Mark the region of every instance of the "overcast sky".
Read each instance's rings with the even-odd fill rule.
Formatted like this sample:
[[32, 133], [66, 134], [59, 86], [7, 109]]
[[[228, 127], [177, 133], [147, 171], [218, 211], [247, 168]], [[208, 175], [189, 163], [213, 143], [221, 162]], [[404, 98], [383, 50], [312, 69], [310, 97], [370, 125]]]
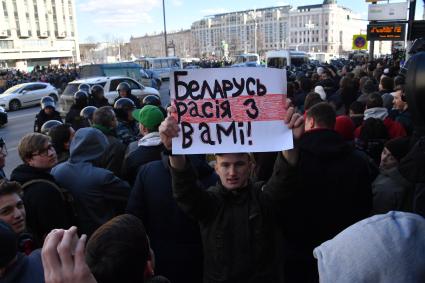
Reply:
[[[117, 40], [128, 41], [131, 36], [141, 36], [147, 34], [159, 33], [163, 32], [162, 0], [76, 0], [78, 33], [80, 42], [95, 41], [106, 41]], [[165, 0], [167, 28], [167, 32], [190, 28], [191, 24], [195, 21], [199, 20], [208, 15], [227, 12], [284, 5], [289, 4], [294, 7], [305, 5], [319, 4], [323, 2], [322, 0], [294, 0], [286, 2], [282, 1], [264, 0], [260, 1], [256, 0], [217, 0], [213, 1], [191, 0]], [[351, 9], [358, 14], [363, 19], [367, 19], [367, 3], [363, 0], [339, 0], [337, 3]], [[417, 18], [422, 16], [423, 10], [423, 1], [418, 1], [416, 10]], [[399, 0], [395, 0], [394, 2], [402, 2]]]

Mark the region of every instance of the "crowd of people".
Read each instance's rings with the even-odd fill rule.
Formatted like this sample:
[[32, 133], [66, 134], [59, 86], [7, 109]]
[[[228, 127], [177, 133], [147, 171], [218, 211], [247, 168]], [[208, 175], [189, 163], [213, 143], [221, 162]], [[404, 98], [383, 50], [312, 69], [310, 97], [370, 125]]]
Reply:
[[[218, 153], [213, 156], [199, 155], [173, 155], [171, 140], [179, 135], [179, 126], [172, 114], [177, 110], [172, 105], [165, 111], [158, 96], [147, 96], [140, 101], [125, 82], [117, 86], [118, 96], [113, 107], [108, 105], [101, 86], [81, 85], [65, 120], [54, 118], [56, 104], [50, 100], [43, 101], [34, 132], [27, 134], [19, 141], [18, 150], [22, 163], [7, 177], [1, 170], [0, 196], [0, 282], [97, 282], [101, 283], [118, 282], [209, 282], [403, 282], [425, 282], [425, 189], [424, 185], [425, 108], [423, 88], [425, 51], [413, 57], [406, 72], [400, 72], [399, 65], [388, 60], [367, 61], [361, 64], [346, 64], [339, 69], [329, 65], [319, 66], [312, 71], [296, 73], [289, 83], [284, 121], [293, 134], [295, 148], [279, 152], [255, 153]], [[6, 144], [0, 139], [0, 168], [4, 167], [7, 154]]]
[[61, 67], [57, 66], [47, 67], [36, 65], [31, 72], [26, 72], [16, 69], [10, 69], [0, 70], [0, 94], [7, 90], [9, 88], [16, 85], [24, 83], [33, 82], [42, 82], [49, 83], [58, 89], [64, 90], [67, 84], [72, 81], [78, 78], [78, 73], [76, 67]]

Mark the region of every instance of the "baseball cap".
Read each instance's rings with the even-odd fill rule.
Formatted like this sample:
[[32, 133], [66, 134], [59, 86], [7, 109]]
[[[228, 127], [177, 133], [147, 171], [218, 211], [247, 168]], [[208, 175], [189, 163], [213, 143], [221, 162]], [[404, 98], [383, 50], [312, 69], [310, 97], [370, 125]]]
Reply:
[[164, 119], [164, 116], [162, 112], [159, 108], [159, 107], [152, 105], [145, 105], [143, 108], [134, 110], [132, 113], [133, 118], [143, 125], [145, 127], [150, 130], [154, 130]]

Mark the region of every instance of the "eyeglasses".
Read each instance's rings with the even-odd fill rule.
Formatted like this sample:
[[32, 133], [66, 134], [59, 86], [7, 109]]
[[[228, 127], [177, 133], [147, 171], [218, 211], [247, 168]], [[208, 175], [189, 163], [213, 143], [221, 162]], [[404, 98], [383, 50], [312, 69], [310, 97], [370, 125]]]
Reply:
[[33, 156], [42, 156], [47, 157], [49, 155], [49, 151], [55, 151], [54, 147], [50, 144], [45, 149], [41, 150], [37, 153], [34, 153]]

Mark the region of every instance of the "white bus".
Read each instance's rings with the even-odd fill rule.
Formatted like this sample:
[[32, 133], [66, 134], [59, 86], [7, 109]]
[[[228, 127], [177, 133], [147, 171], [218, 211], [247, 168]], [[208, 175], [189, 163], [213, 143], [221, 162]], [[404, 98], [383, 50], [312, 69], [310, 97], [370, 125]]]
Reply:
[[260, 65], [260, 58], [258, 54], [252, 53], [245, 53], [247, 54], [242, 54], [234, 56], [234, 62], [233, 66], [244, 66], [248, 64], [249, 66], [249, 63], [257, 65]]
[[266, 53], [266, 67], [278, 68], [282, 69], [288, 66], [293, 66], [298, 67], [306, 63], [308, 63], [309, 59], [307, 53], [301, 51], [281, 50], [276, 51], [270, 51]]
[[139, 58], [134, 61], [139, 64], [143, 69], [147, 70], [151, 70], [155, 72], [159, 75], [162, 80], [169, 79], [171, 72], [183, 68], [181, 59], [177, 57], [142, 57], [144, 58]]

